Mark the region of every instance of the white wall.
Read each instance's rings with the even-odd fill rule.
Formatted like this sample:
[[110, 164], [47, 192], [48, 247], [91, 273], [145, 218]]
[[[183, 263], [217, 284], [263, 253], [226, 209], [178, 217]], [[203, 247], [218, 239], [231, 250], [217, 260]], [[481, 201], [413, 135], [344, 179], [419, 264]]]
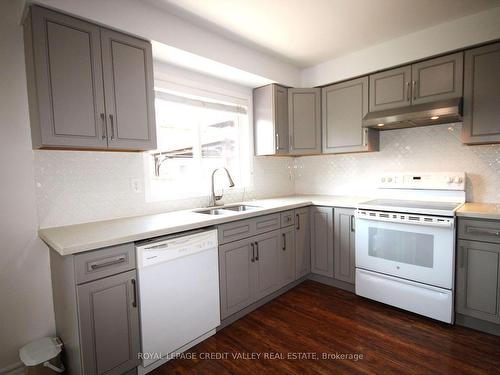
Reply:
[[391, 40], [305, 69], [301, 73], [301, 82], [303, 87], [317, 86], [343, 80], [401, 64], [473, 45], [500, 38], [500, 7], [445, 23]]
[[293, 86], [299, 84], [300, 78], [300, 72], [298, 68], [256, 50], [237, 43], [166, 12], [142, 1], [134, 0], [87, 0], [83, 1], [53, 0], [40, 0], [36, 2], [68, 12], [120, 30], [126, 31], [148, 39], [157, 41], [245, 71], [265, 78], [274, 81]]
[[296, 158], [295, 164], [295, 193], [368, 196], [375, 191], [379, 176], [385, 172], [467, 172], [466, 191], [467, 200], [477, 202], [500, 202], [500, 145], [485, 145], [471, 146], [463, 145], [460, 138], [461, 124], [442, 125], [381, 132], [380, 152], [360, 154], [327, 155]]
[[0, 61], [1, 78], [0, 83], [0, 174], [2, 178], [0, 200], [0, 326], [0, 373], [8, 366], [19, 361], [17, 349], [29, 341], [54, 333], [54, 322], [49, 270], [48, 249], [37, 237], [37, 220], [34, 183], [33, 158], [30, 139], [22, 33], [22, 29], [18, 23], [22, 8], [22, 0], [5, 0], [0, 3], [0, 50], [2, 54]]

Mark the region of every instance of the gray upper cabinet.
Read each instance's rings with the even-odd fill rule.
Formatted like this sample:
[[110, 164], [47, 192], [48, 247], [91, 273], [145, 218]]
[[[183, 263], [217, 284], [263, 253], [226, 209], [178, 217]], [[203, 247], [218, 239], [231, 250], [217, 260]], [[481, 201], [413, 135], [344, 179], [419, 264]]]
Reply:
[[311, 272], [317, 274], [325, 276], [333, 277], [334, 275], [333, 259], [334, 253], [333, 239], [334, 234], [333, 229], [333, 208], [329, 207], [314, 207], [310, 209], [311, 223]]
[[370, 112], [402, 107], [410, 105], [411, 95], [411, 89], [410, 85], [411, 77], [411, 65], [402, 67], [370, 75], [370, 84], [369, 107]]
[[363, 128], [362, 123], [363, 117], [368, 113], [368, 76], [322, 88], [322, 153], [335, 153], [369, 151], [378, 151], [379, 139], [379, 132], [375, 131], [371, 129]]
[[461, 314], [496, 323], [500, 323], [500, 283], [499, 279], [500, 269], [500, 245], [478, 241], [458, 240], [458, 253], [456, 279], [456, 311]]
[[32, 124], [33, 147], [68, 147], [107, 148], [106, 130], [103, 116], [105, 112], [102, 73], [100, 39], [100, 28], [96, 25], [37, 6], [33, 6], [24, 26], [30, 117]]
[[334, 208], [334, 277], [339, 280], [354, 284], [355, 280], [355, 234], [354, 217], [355, 209]]
[[152, 51], [149, 42], [105, 29], [88, 22], [37, 6], [32, 6], [24, 24], [25, 50], [33, 148], [107, 149], [144, 150], [156, 148], [156, 132], [154, 114]]
[[286, 88], [275, 84], [271, 84], [253, 90], [254, 130], [255, 155], [281, 155], [288, 154], [289, 150], [288, 115], [288, 94]]
[[124, 273], [102, 279], [78, 286], [77, 290], [82, 348], [83, 369], [85, 374], [121, 374], [139, 365], [138, 353], [140, 349], [139, 320], [137, 294], [135, 287], [136, 279], [135, 269]]
[[120, 149], [146, 150], [156, 148], [156, 132], [154, 108], [154, 88], [153, 77], [152, 48], [149, 42], [107, 29], [101, 29], [101, 37], [104, 85], [109, 141], [109, 148]]
[[412, 65], [412, 104], [418, 104], [461, 97], [463, 90], [463, 52], [457, 53], [417, 63]]
[[295, 247], [296, 259], [295, 266], [296, 264], [295, 278], [297, 279], [306, 275], [311, 272], [311, 245], [310, 236], [311, 232], [310, 227], [310, 209], [307, 207], [295, 210]]
[[474, 49], [465, 52], [464, 87], [464, 106], [462, 136], [463, 142], [469, 144], [494, 143], [500, 143], [500, 67], [500, 43], [496, 43]]
[[288, 114], [289, 126], [290, 148], [290, 154], [295, 155], [317, 154], [321, 153], [321, 93], [320, 89], [314, 88], [303, 88], [297, 89], [288, 89]]

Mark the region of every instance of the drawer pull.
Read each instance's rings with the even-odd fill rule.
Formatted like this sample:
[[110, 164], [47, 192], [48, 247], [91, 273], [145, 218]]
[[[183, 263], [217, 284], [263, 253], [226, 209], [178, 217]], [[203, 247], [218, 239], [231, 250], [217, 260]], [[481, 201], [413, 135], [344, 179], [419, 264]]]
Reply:
[[125, 262], [126, 258], [125, 256], [121, 256], [112, 260], [104, 262], [94, 263], [90, 264], [90, 269], [93, 270], [99, 269], [118, 264], [123, 263]]
[[482, 228], [472, 227], [467, 227], [467, 232], [473, 234], [484, 235], [491, 236], [500, 237], [500, 230]]

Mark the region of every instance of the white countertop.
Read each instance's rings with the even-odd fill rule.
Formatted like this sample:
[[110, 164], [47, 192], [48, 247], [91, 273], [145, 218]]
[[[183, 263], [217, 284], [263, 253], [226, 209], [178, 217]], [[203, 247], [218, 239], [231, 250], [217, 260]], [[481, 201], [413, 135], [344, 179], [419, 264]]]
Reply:
[[193, 212], [194, 209], [156, 214], [131, 217], [102, 221], [59, 227], [40, 229], [38, 233], [41, 239], [61, 255], [68, 255], [114, 245], [205, 227], [281, 211], [311, 205], [352, 208], [356, 207], [358, 203], [368, 200], [370, 198], [364, 197], [330, 196], [318, 195], [293, 196], [242, 202], [245, 204], [259, 206], [256, 210], [230, 213], [223, 215], [210, 215]]
[[500, 203], [466, 203], [457, 210], [456, 214], [457, 216], [468, 217], [480, 218], [487, 219], [493, 219], [500, 220]]

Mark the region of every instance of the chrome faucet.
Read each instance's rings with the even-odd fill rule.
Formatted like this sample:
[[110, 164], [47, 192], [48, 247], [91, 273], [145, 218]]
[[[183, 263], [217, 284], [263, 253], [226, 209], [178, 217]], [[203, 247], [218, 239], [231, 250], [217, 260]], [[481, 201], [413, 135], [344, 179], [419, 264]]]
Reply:
[[217, 201], [221, 199], [222, 199], [223, 195], [216, 195], [215, 192], [214, 181], [214, 177], [216, 172], [221, 169], [225, 170], [226, 173], [229, 181], [229, 187], [234, 187], [234, 183], [230, 174], [227, 168], [223, 167], [221, 168], [217, 168], [212, 172], [211, 179], [211, 194], [209, 203], [209, 207], [212, 207], [217, 205]]

